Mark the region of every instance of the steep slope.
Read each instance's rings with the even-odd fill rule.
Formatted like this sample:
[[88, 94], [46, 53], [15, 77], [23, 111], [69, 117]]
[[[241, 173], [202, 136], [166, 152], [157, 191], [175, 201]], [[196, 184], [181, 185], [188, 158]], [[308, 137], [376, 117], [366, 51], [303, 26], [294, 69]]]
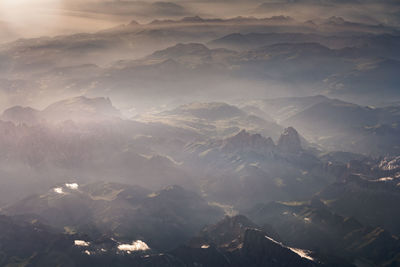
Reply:
[[394, 204], [399, 200], [399, 188], [397, 179], [392, 178], [373, 180], [367, 180], [357, 175], [349, 175], [344, 181], [335, 183], [323, 190], [317, 195], [322, 199], [326, 200], [330, 208], [335, 211], [346, 216], [353, 216], [361, 222], [369, 225], [378, 226], [388, 230], [397, 235], [400, 233], [399, 224], [399, 217], [396, 212], [397, 208]]
[[290, 127], [285, 129], [285, 130], [280, 137], [277, 144], [277, 148], [282, 152], [291, 153], [295, 154], [302, 151], [302, 147], [300, 138], [298, 132], [292, 127]]
[[298, 246], [316, 251], [324, 258], [328, 261], [336, 262], [337, 265], [341, 265], [345, 262], [366, 262], [366, 264], [379, 265], [391, 260], [395, 259], [400, 251], [400, 243], [398, 237], [394, 236], [389, 232], [379, 227], [375, 227], [365, 226], [352, 217], [344, 217], [331, 211], [323, 202], [317, 198], [313, 198], [310, 202], [300, 203], [279, 203], [275, 202], [264, 205], [259, 205], [249, 212], [249, 216], [259, 224], [271, 224], [285, 243], [294, 246]]
[[[196, 266], [200, 265], [205, 266], [319, 266], [305, 251], [287, 247], [271, 238], [264, 232], [258, 229], [256, 225], [243, 216], [236, 216], [231, 218], [227, 217], [216, 224], [207, 227], [202, 230], [199, 235], [192, 240], [189, 245], [176, 249], [172, 253], [183, 259], [187, 266]], [[203, 257], [196, 257], [199, 253]]]

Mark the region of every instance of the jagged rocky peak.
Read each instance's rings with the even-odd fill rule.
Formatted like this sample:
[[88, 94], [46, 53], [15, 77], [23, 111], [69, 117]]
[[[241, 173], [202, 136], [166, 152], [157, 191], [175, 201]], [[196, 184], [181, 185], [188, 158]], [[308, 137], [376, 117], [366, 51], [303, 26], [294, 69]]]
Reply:
[[257, 133], [253, 134], [243, 129], [237, 134], [224, 140], [223, 144], [222, 149], [227, 152], [248, 152], [252, 151], [263, 155], [271, 152], [275, 147], [275, 145], [273, 141], [270, 137], [266, 138], [261, 135]]
[[278, 149], [283, 152], [294, 153], [296, 153], [302, 150], [301, 142], [300, 137], [297, 131], [292, 127], [287, 127], [281, 135], [278, 141]]

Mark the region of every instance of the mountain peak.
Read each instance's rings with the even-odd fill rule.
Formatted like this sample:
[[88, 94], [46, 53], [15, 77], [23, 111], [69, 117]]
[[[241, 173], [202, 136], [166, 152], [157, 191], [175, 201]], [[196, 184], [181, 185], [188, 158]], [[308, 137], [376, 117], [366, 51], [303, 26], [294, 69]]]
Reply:
[[257, 133], [256, 134], [252, 134], [243, 129], [235, 135], [224, 140], [224, 143], [222, 149], [228, 152], [248, 152], [252, 151], [257, 153], [263, 155], [269, 154], [274, 149], [275, 145], [271, 138], [266, 138], [261, 135]]
[[283, 152], [296, 153], [302, 150], [301, 141], [298, 133], [293, 127], [289, 127], [284, 130], [278, 141], [278, 149]]

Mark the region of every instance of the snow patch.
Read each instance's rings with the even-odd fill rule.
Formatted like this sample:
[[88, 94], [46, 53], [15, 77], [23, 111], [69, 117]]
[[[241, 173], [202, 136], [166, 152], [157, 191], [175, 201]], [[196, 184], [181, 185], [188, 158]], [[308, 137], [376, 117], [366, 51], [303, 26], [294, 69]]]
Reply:
[[376, 181], [391, 181], [395, 179], [391, 177], [382, 177], [384, 178], [380, 178]]
[[290, 250], [297, 254], [301, 257], [309, 260], [314, 261], [314, 259], [310, 256], [309, 255], [310, 252], [309, 251], [296, 248], [287, 247], [290, 249]]
[[128, 251], [126, 252], [137, 251], [145, 251], [150, 249], [146, 243], [140, 240], [136, 240], [138, 241], [135, 241], [131, 244], [122, 244], [118, 246], [118, 249], [122, 251]]
[[58, 194], [63, 194], [64, 193], [62, 187], [56, 187], [58, 188], [54, 188], [53, 191]]
[[282, 243], [275, 240], [267, 236], [264, 237], [271, 241], [283, 247], [290, 249], [290, 250], [298, 255], [303, 258], [307, 259], [311, 261], [315, 261], [314, 260], [311, 256], [309, 256], [310, 251], [306, 250], [304, 250], [296, 248], [288, 247], [282, 244]]
[[65, 186], [70, 189], [73, 190], [77, 190], [79, 186], [77, 183], [66, 183]]
[[78, 246], [88, 247], [90, 243], [82, 240], [75, 240], [74, 243], [77, 247]]

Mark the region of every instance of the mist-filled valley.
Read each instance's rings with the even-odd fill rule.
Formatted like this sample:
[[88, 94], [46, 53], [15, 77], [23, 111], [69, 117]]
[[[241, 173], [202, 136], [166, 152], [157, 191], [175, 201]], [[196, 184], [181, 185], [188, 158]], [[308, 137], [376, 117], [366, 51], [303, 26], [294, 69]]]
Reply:
[[[13, 1], [5, 0], [0, 6], [0, 266], [157, 266], [164, 267], [353, 266], [400, 266], [400, 115], [400, 7], [397, 1], [196, 1], [153, 2], [149, 1]], [[36, 11], [28, 14], [22, 7]]]

